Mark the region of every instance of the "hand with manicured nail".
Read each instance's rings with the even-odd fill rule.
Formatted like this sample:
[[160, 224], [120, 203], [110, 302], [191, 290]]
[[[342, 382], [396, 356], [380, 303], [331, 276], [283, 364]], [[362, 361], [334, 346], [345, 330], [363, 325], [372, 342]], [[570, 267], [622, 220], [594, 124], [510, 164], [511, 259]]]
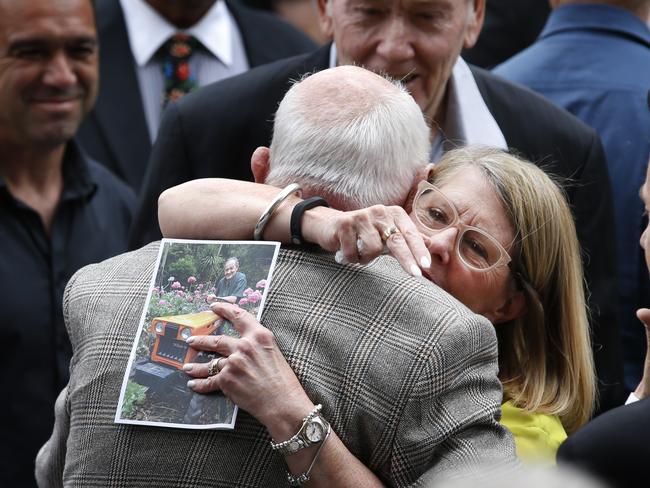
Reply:
[[[318, 227], [318, 232], [314, 239], [322, 248], [331, 251], [336, 251], [335, 258], [339, 264], [354, 263], [366, 264], [382, 254], [389, 254], [396, 258], [403, 268], [413, 276], [422, 276], [421, 267], [428, 268], [430, 264], [430, 254], [417, 227], [402, 207], [377, 205], [364, 209], [339, 213]], [[305, 234], [309, 233], [305, 224]]]
[[192, 336], [187, 342], [193, 349], [215, 352], [227, 359], [221, 361], [219, 372], [209, 377], [208, 372], [211, 363], [194, 363], [185, 365], [184, 369], [186, 373], [194, 378], [187, 383], [190, 388], [199, 393], [209, 393], [220, 390], [238, 406], [252, 415], [268, 428], [273, 436], [272, 425], [277, 422], [278, 417], [288, 417], [297, 416], [298, 420], [314, 407], [277, 345], [273, 333], [260, 324], [251, 314], [235, 305], [219, 302], [211, 304], [212, 311], [230, 322], [240, 334], [240, 339], [226, 335], [210, 336]]

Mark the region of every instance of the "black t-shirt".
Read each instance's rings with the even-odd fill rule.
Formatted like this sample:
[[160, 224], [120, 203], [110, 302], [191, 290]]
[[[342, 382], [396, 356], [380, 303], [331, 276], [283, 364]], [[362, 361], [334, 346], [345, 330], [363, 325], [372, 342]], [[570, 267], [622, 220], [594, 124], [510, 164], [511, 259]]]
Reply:
[[69, 143], [63, 162], [64, 188], [48, 237], [39, 215], [32, 209], [12, 196], [4, 181], [0, 179], [0, 326], [2, 389], [5, 398], [2, 402], [3, 433], [0, 437], [0, 486], [34, 486], [34, 459], [39, 448], [50, 437], [54, 419], [53, 408], [56, 397], [68, 381], [68, 371], [71, 349], [63, 321], [62, 298], [65, 286], [72, 275], [83, 266], [109, 258], [126, 250], [128, 233], [136, 198], [132, 190], [100, 165], [86, 159], [74, 143]]

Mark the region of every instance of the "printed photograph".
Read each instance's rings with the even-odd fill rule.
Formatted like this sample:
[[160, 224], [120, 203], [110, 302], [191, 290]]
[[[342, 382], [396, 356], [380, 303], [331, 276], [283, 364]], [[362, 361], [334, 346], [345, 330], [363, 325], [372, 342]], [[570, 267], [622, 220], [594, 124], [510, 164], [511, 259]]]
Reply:
[[196, 429], [234, 428], [238, 407], [219, 392], [206, 395], [195, 393], [186, 386], [191, 378], [182, 370], [185, 363], [207, 362], [217, 357], [214, 353], [198, 352], [187, 345], [186, 340], [193, 335], [239, 335], [233, 326], [212, 312], [209, 306], [213, 301], [225, 301], [236, 304], [260, 318], [280, 243], [241, 241], [199, 241], [163, 239], [159, 252], [155, 276], [152, 280], [138, 335], [135, 339], [121, 391], [115, 422]]

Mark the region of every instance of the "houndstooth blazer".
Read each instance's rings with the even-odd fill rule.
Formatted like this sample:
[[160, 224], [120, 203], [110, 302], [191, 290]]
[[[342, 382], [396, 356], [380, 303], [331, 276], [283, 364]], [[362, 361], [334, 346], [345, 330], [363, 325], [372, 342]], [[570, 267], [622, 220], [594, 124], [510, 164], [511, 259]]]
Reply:
[[[509, 461], [515, 458], [513, 440], [498, 422], [502, 392], [497, 376], [497, 343], [492, 325], [431, 283], [408, 276], [392, 258], [383, 257], [366, 266], [336, 264], [329, 253], [281, 250], [261, 322], [275, 333], [278, 344], [312, 401], [323, 404], [324, 415], [350, 451], [390, 486], [418, 485], [462, 469], [476, 460]], [[263, 487], [286, 486], [285, 464], [281, 456], [270, 450], [270, 437], [263, 426], [241, 409], [233, 431], [198, 431], [117, 424], [113, 422], [122, 380], [154, 268], [159, 244], [155, 242], [139, 250], [82, 269], [71, 280], [64, 295], [64, 313], [74, 352], [69, 383], [56, 403], [56, 424], [51, 438], [38, 455], [36, 472], [39, 486], [202, 487]]]

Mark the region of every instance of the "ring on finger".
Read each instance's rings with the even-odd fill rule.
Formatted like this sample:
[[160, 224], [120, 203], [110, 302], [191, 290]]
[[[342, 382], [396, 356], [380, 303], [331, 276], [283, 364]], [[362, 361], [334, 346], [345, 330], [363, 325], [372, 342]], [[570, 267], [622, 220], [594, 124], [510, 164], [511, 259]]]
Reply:
[[400, 233], [399, 232], [398, 228], [394, 226], [392, 226], [385, 229], [384, 230], [381, 235], [381, 239], [385, 244], [390, 238], [396, 234]]
[[219, 373], [223, 368], [224, 367], [221, 362], [226, 360], [225, 359], [224, 357], [220, 357], [215, 360], [212, 360], [208, 368], [208, 376], [213, 376]]

